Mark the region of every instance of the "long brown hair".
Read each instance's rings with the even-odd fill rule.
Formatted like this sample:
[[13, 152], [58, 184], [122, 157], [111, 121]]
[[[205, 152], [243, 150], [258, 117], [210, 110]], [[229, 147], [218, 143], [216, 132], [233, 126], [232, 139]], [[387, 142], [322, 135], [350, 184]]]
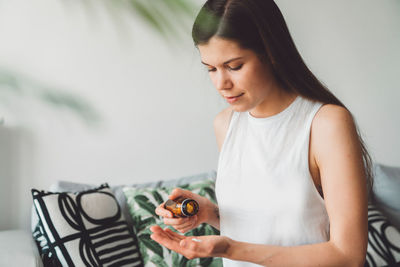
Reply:
[[[206, 44], [214, 36], [235, 41], [243, 48], [252, 50], [259, 55], [260, 59], [268, 63], [271, 67], [272, 72], [278, 82], [283, 89], [289, 92], [294, 92], [308, 99], [326, 104], [333, 104], [344, 107], [348, 110], [342, 102], [325, 86], [321, 83], [309, 69], [304, 62], [295, 45], [283, 16], [278, 7], [273, 0], [208, 0], [201, 9], [195, 20], [192, 31], [192, 35], [195, 45]], [[356, 126], [364, 163], [368, 189], [369, 194], [373, 184], [372, 160], [370, 156], [357, 126]]]

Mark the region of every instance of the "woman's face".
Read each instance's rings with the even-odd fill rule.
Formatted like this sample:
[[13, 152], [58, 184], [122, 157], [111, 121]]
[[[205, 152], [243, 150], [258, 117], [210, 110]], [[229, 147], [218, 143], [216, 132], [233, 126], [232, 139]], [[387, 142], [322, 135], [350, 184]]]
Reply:
[[235, 111], [240, 112], [252, 110], [256, 110], [268, 102], [268, 98], [279, 90], [267, 64], [261, 62], [258, 55], [251, 50], [241, 48], [236, 42], [216, 37], [212, 37], [208, 43], [198, 46], [201, 56], [202, 63], [208, 68], [209, 74], [213, 84], [221, 95], [232, 106]]

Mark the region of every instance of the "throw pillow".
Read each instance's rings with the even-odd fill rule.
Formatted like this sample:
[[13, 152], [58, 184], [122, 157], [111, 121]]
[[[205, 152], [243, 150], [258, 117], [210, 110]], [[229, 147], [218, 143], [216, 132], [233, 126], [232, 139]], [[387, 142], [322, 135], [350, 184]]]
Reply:
[[39, 225], [33, 235], [39, 243], [41, 252], [47, 254], [43, 256], [44, 263], [53, 266], [143, 266], [136, 239], [125, 221], [115, 197], [107, 184], [105, 184], [97, 188], [76, 193], [60, 192], [48, 192], [32, 189], [33, 200], [35, 209], [39, 218]]
[[374, 195], [373, 198], [374, 204], [376, 204], [390, 220], [399, 230], [400, 228], [400, 167], [394, 167], [388, 166], [381, 164], [374, 164], [374, 182], [373, 191]]
[[38, 249], [39, 254], [41, 259], [44, 266], [51, 266], [58, 267], [62, 266], [56, 255], [52, 253], [49, 249], [48, 242], [47, 242], [43, 228], [39, 221], [38, 221], [32, 230], [32, 235]]
[[[221, 258], [201, 258], [189, 260], [183, 256], [162, 246], [150, 238], [151, 233], [150, 226], [157, 224], [164, 228], [166, 226], [158, 215], [155, 214], [156, 207], [167, 200], [169, 195], [174, 187], [145, 188], [131, 187], [125, 187], [123, 190], [125, 194], [138, 239], [141, 253], [146, 266], [157, 266], [161, 267], [176, 266], [222, 266], [222, 262]], [[178, 185], [178, 187], [191, 191], [202, 196], [208, 197], [211, 201], [216, 202], [214, 187], [215, 184], [213, 179], [205, 179], [207, 180], [198, 181], [187, 184]], [[213, 235], [218, 235], [219, 231], [207, 224], [201, 224], [196, 228], [184, 234], [190, 236]]]
[[374, 266], [399, 266], [400, 260], [400, 231], [391, 224], [386, 218], [374, 205], [370, 204], [368, 207], [368, 240], [367, 257], [365, 266], [371, 267]]

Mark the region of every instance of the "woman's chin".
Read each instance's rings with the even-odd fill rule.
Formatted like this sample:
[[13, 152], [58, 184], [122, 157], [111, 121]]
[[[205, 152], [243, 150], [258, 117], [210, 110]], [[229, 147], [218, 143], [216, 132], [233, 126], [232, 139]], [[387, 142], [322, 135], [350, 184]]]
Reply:
[[249, 110], [249, 107], [242, 105], [231, 105], [232, 109], [236, 112], [245, 112]]

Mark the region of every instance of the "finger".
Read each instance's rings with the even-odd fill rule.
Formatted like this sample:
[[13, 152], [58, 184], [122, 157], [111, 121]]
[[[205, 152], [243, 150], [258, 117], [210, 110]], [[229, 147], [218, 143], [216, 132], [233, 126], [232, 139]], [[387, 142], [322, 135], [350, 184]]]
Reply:
[[160, 226], [156, 225], [154, 225], [150, 227], [150, 229], [153, 233], [156, 232], [157, 233], [158, 232], [162, 232], [163, 230]]
[[[165, 235], [166, 235], [172, 239], [176, 239], [177, 242], [178, 241], [180, 241], [180, 239], [177, 239], [176, 238], [176, 236], [170, 234], [170, 232], [174, 232], [171, 230], [167, 228], [169, 227], [167, 227], [163, 229], [160, 226], [156, 225], [155, 225], [150, 227], [150, 232], [151, 230], [154, 234]], [[168, 229], [170, 231], [165, 231]]]
[[175, 199], [179, 197], [192, 198], [194, 194], [190, 191], [179, 188], [175, 188], [171, 193], [169, 196], [169, 199]]
[[157, 232], [150, 235], [150, 238], [169, 249], [173, 250], [179, 253], [183, 253], [181, 251], [182, 249], [179, 244], [180, 240], [179, 241], [175, 239], [170, 238], [170, 237], [166, 232], [162, 231], [163, 232]]
[[185, 224], [188, 219], [189, 218], [164, 218], [163, 222], [165, 223], [163, 224], [174, 226], [178, 225]]
[[165, 224], [170, 226], [179, 231], [182, 233], [183, 233], [194, 228], [195, 224], [196, 223], [192, 221], [188, 221], [188, 222], [176, 224], [169, 224], [165, 223]]
[[164, 224], [171, 225], [176, 225], [174, 226], [181, 225], [189, 225], [197, 222], [198, 216], [196, 215], [191, 217], [172, 218], [164, 218]]
[[186, 236], [179, 234], [175, 232], [168, 228], [164, 229], [164, 231], [172, 238], [176, 240], [180, 240], [179, 241], [186, 238]]
[[182, 224], [178, 225], [175, 227], [174, 228], [183, 233], [184, 233], [192, 229], [193, 229], [196, 224], [197, 220], [196, 218], [192, 218], [186, 222]]
[[184, 234], [193, 229], [195, 227], [187, 227], [185, 228], [181, 228], [177, 229], [180, 233]]
[[156, 208], [155, 213], [160, 216], [167, 218], [173, 218], [173, 214], [168, 210], [164, 208], [164, 203], [161, 204]]
[[179, 243], [181, 240], [185, 238], [185, 236], [180, 235], [168, 228], [165, 228], [164, 231], [164, 233], [170, 237], [170, 239], [174, 240]]

